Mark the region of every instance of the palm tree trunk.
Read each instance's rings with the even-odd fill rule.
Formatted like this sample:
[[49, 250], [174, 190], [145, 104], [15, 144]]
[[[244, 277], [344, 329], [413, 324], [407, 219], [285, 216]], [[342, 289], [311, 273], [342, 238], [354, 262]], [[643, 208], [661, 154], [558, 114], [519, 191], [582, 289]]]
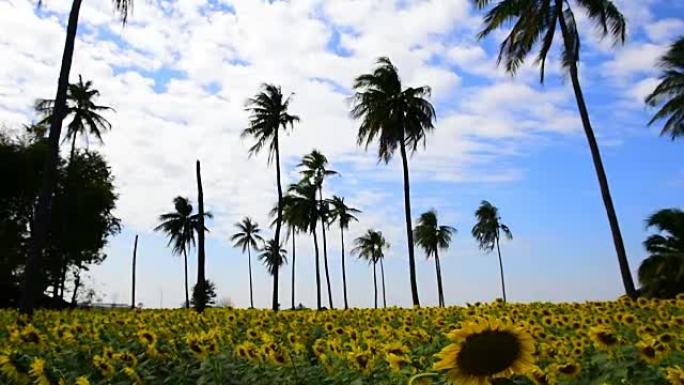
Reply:
[[373, 262], [373, 272], [374, 292], [374, 308], [377, 309], [378, 307], [378, 296], [377, 279], [376, 266], [376, 262]]
[[62, 301], [64, 300], [64, 291], [66, 279], [66, 275], [67, 273], [68, 267], [66, 263], [62, 264], [62, 269], [60, 273], [59, 295], [59, 296]]
[[53, 192], [55, 187], [57, 166], [59, 162], [59, 142], [61, 134], [62, 122], [65, 114], [67, 90], [72, 62], [80, 8], [82, 0], [73, 0], [68, 22], [66, 39], [63, 53], [53, 114], [54, 117], [50, 123], [50, 128], [48, 142], [48, 154], [44, 163], [40, 189], [33, 222], [29, 253], [23, 278], [22, 287], [22, 297], [20, 303], [20, 313], [32, 315], [35, 305], [36, 299], [39, 295], [42, 281], [42, 268], [43, 250], [47, 241], [52, 205]]
[[[321, 220], [321, 225], [323, 241], [323, 255], [324, 267], [326, 279], [327, 288], [329, 304], [329, 309], [334, 309], [333, 304], [331, 287], [329, 271], [328, 267], [327, 248], [327, 242], [326, 231], [325, 226], [326, 228], [325, 220]], [[319, 188], [319, 193], [320, 201], [323, 202], [322, 192], [322, 188]]]
[[184, 269], [185, 297], [185, 309], [189, 309], [190, 305], [189, 298], [188, 277], [188, 264], [187, 251], [184, 247], [183, 251], [184, 253]]
[[77, 306], [77, 296], [78, 290], [80, 286], [81, 262], [80, 264], [80, 260], [78, 264], [76, 267], [76, 271], [74, 274], [75, 279], [74, 282], [74, 288], [72, 293], [71, 304], [72, 308]]
[[383, 302], [383, 308], [387, 308], [386, 297], [385, 281], [384, 268], [383, 259], [380, 259], [381, 275]]
[[400, 146], [403, 169], [404, 197], [406, 230], [407, 232], [407, 240], [409, 263], [410, 281], [413, 305], [419, 308], [420, 304], [418, 293], [416, 273], [413, 236], [411, 215], [410, 194], [410, 188], [408, 164], [407, 155], [404, 141], [400, 141]]
[[296, 251], [296, 240], [295, 242], [296, 234], [296, 230], [293, 229], [292, 232], [292, 277], [291, 304], [291, 309], [295, 311], [295, 271]]
[[496, 241], [500, 270], [502, 288], [503, 296], [503, 302], [506, 303], [507, 301], [506, 290], [505, 286], [504, 273], [501, 254], [499, 244], [499, 239], [497, 235]]
[[317, 292], [317, 309], [320, 310], [322, 309], [321, 296], [321, 288], [320, 265], [320, 261], [318, 243], [316, 232], [314, 225], [312, 232], [313, 237], [314, 241], [315, 253], [315, 272]]
[[[278, 299], [279, 277], [279, 272], [280, 266], [277, 266], [274, 271], [273, 274], [273, 296], [272, 300], [273, 302], [273, 306], [272, 304], [273, 311], [278, 311], [279, 307]], [[280, 250], [276, 250], [277, 253]]]
[[249, 279], [250, 299], [250, 308], [254, 308], [253, 299], [253, 284], [252, 275], [251, 254], [251, 246], [248, 246], [248, 261]]
[[341, 233], [341, 251], [342, 271], [343, 285], [344, 305], [344, 309], [348, 309], [347, 291], [346, 278], [345, 256], [344, 239], [344, 230], [342, 226], [340, 227]]
[[196, 163], [197, 191], [198, 189], [198, 226], [197, 230], [198, 234], [198, 270], [196, 290], [198, 294], [195, 299], [195, 306], [197, 311], [201, 313], [206, 308], [205, 297], [206, 289], [205, 266], [205, 235], [203, 189], [202, 184], [200, 162], [198, 159]]
[[136, 234], [134, 242], [133, 254], [132, 263], [132, 277], [131, 308], [133, 309], [135, 308], [136, 280], [136, 261], [137, 253], [138, 235]]
[[[569, 70], [575, 96], [582, 123], [587, 139], [600, 188], [602, 197], [608, 218], [612, 234], [613, 241], [616, 251], [624, 287], [627, 295], [633, 298], [637, 295], [634, 283], [630, 269], [617, 217], [610, 192], [607, 177], [603, 165], [599, 149], [591, 124], [588, 111], [580, 84], [578, 74], [576, 60], [570, 66]], [[572, 50], [568, 27], [562, 14], [559, 19], [566, 50]]]
[[[277, 189], [278, 199], [277, 210], [276, 225], [274, 237], [276, 248], [280, 248], [280, 235], [282, 222], [283, 200], [283, 196], [281, 182], [280, 158], [279, 153], [279, 139], [278, 131], [279, 127], [276, 127], [274, 137], [275, 156], [276, 166], [276, 175]], [[273, 310], [277, 311], [277, 304], [273, 302]]]
[[441, 268], [439, 259], [438, 252], [439, 251], [435, 250], [435, 262], [437, 279], [438, 289], [438, 296], [439, 306], [444, 307], [445, 305], [442, 280], [441, 273]]

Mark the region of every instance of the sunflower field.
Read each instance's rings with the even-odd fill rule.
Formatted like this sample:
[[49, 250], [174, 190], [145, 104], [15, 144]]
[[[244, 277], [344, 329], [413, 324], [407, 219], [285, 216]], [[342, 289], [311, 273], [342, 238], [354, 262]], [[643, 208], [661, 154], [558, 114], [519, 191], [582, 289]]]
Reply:
[[465, 385], [503, 384], [684, 384], [684, 297], [672, 300], [623, 299], [614, 302], [505, 304], [498, 302], [461, 307], [375, 310], [289, 311], [274, 312], [265, 310], [209, 309], [202, 314], [187, 310], [102, 310], [38, 311], [30, 322], [12, 310], [0, 310], [0, 384], [7, 384], [334, 384], [452, 384]]

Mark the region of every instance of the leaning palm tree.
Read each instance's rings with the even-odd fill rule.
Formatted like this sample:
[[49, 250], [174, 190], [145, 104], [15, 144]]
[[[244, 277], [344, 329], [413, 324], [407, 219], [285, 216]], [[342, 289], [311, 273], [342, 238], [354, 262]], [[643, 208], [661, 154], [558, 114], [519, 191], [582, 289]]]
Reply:
[[168, 246], [171, 246], [173, 255], [183, 255], [184, 261], [185, 302], [185, 307], [189, 309], [190, 303], [189, 299], [188, 278], [188, 269], [187, 254], [188, 250], [195, 242], [195, 234], [197, 215], [193, 213], [193, 207], [187, 198], [179, 196], [173, 199], [175, 211], [163, 214], [159, 216], [160, 224], [153, 230], [165, 232], [169, 239]]
[[[288, 109], [291, 97], [284, 98], [280, 87], [270, 84], [262, 84], [262, 91], [247, 101], [247, 109], [250, 113], [249, 125], [242, 133], [242, 137], [253, 137], [256, 141], [249, 150], [250, 155], [258, 154], [266, 145], [268, 149], [268, 164], [275, 158], [276, 168], [276, 179], [278, 199], [278, 206], [274, 239], [276, 244], [280, 245], [280, 233], [282, 222], [282, 202], [283, 196], [281, 182], [279, 135], [280, 127], [285, 131], [288, 127], [293, 128], [295, 122], [299, 122], [299, 116], [288, 114]], [[277, 302], [272, 305], [277, 307]]]
[[258, 249], [258, 244], [264, 241], [260, 234], [261, 230], [257, 222], [255, 222], [249, 217], [244, 217], [242, 221], [235, 224], [238, 230], [231, 238], [231, 241], [234, 242], [233, 247], [240, 247], [243, 253], [248, 252], [248, 258], [249, 279], [250, 297], [250, 308], [254, 308], [253, 295], [252, 268], [251, 265], [251, 249]]
[[[323, 184], [326, 177], [339, 174], [336, 171], [327, 169], [328, 161], [326, 157], [319, 151], [314, 149], [312, 152], [304, 156], [298, 167], [301, 168], [300, 173], [310, 183], [317, 187], [320, 201], [324, 210], [323, 212], [327, 214], [327, 203], [323, 198]], [[323, 253], [324, 269], [326, 278], [329, 306], [332, 310], [333, 307], [332, 292], [328, 267], [326, 227], [328, 224], [326, 220], [320, 220], [323, 244]]]
[[[22, 285], [22, 297], [20, 303], [20, 312], [26, 314], [32, 314], [36, 299], [40, 294], [40, 289], [42, 282], [42, 267], [43, 250], [47, 242], [48, 231], [52, 212], [52, 200], [55, 187], [57, 169], [59, 162], [59, 148], [62, 126], [62, 122], [66, 115], [67, 107], [67, 93], [78, 25], [78, 21], [82, 0], [73, 0], [67, 24], [66, 38], [61, 62], [60, 71], [54, 105], [54, 118], [50, 122], [48, 142], [48, 153], [45, 159], [41, 181], [34, 213], [34, 217], [29, 248], [29, 256], [25, 267]], [[126, 24], [128, 13], [133, 4], [133, 0], [113, 0], [113, 5], [120, 15], [122, 23]]]
[[646, 99], [646, 103], [651, 106], [657, 106], [662, 105], [660, 109], [653, 117], [649, 123], [649, 126], [662, 119], [667, 119], [661, 131], [661, 135], [670, 135], [672, 140], [676, 139], [684, 135], [684, 37], [680, 37], [675, 43], [673, 43], [668, 51], [660, 60], [659, 65], [662, 70], [661, 81], [655, 89]]
[[382, 265], [382, 261], [384, 258], [384, 249], [390, 247], [380, 231], [369, 229], [366, 233], [361, 236], [356, 238], [354, 242], [356, 246], [352, 249], [352, 254], [356, 254], [361, 259], [368, 261], [368, 263], [373, 265], [374, 302], [374, 308], [378, 309], [377, 271], [376, 267], [378, 262], [381, 263], [383, 291], [383, 302], [386, 308], [386, 299], [384, 289], [384, 266]]
[[355, 208], [347, 206], [344, 201], [345, 198], [334, 195], [329, 201], [329, 203], [332, 207], [330, 214], [330, 223], [337, 221], [340, 227], [341, 243], [341, 253], [342, 271], [343, 285], [344, 305], [345, 309], [348, 309], [347, 289], [346, 278], [345, 254], [344, 237], [344, 230], [348, 228], [351, 221], [359, 221], [354, 214], [362, 213], [361, 211]]
[[276, 311], [279, 309], [278, 298], [278, 283], [280, 267], [287, 262], [286, 255], [286, 250], [280, 247], [275, 241], [275, 239], [270, 239], [265, 243], [261, 253], [258, 257], [266, 267], [268, 271], [273, 277], [273, 297], [276, 304], [273, 310]]
[[372, 73], [361, 75], [355, 79], [354, 88], [356, 92], [353, 98], [352, 117], [362, 120], [358, 133], [358, 144], [367, 147], [377, 138], [378, 144], [378, 158], [387, 164], [392, 157], [398, 147], [402, 158], [403, 174], [405, 218], [412, 298], [414, 307], [420, 305], [417, 285], [411, 215], [408, 152], [415, 153], [420, 143], [425, 144], [426, 133], [434, 128], [435, 110], [427, 98], [431, 95], [429, 86], [403, 88], [396, 68], [386, 56], [378, 59], [377, 66]]
[[501, 233], [508, 239], [512, 239], [512, 234], [508, 226], [502, 223], [497, 208], [487, 201], [482, 201], [480, 207], [476, 210], [475, 214], [477, 221], [476, 225], [472, 229], [472, 235], [478, 242], [480, 249], [488, 253], [492, 251], [496, 247], [498, 253], [503, 297], [504, 304], [507, 301], [501, 252], [499, 244]]
[[[578, 68], [580, 56], [580, 37], [575, 20], [574, 12], [570, 2], [562, 0], [472, 0], [481, 10], [496, 2], [484, 17], [484, 27], [478, 36], [484, 38], [496, 30], [511, 25], [511, 30], [500, 46], [499, 63], [503, 62], [507, 71], [513, 75], [535, 47], [540, 46], [536, 61], [540, 64], [540, 81], [544, 83], [545, 66], [546, 60], [554, 42], [559, 26], [563, 45], [561, 63], [571, 80], [582, 123], [588, 142], [610, 226], [625, 290], [628, 295], [634, 297], [636, 293], [618, 221], [599, 149], [590, 120], [579, 79]], [[617, 43], [624, 43], [626, 31], [626, 20], [611, 0], [577, 0], [574, 4], [585, 11], [590, 20], [595, 23], [602, 36], [609, 36]]]
[[662, 209], [650, 216], [646, 221], [647, 228], [655, 228], [657, 233], [649, 236], [644, 243], [645, 248], [651, 254], [641, 264], [638, 271], [638, 275], [641, 286], [641, 292], [650, 297], [671, 298], [684, 291], [684, 212], [679, 209]]
[[444, 307], [445, 303], [443, 289], [439, 256], [439, 250], [448, 250], [452, 235], [456, 233], [456, 229], [450, 226], [442, 225], [438, 224], [437, 214], [435, 210], [431, 210], [422, 214], [414, 231], [417, 244], [423, 248], [427, 258], [434, 256], [436, 270], [438, 289], [438, 298], [439, 306]]

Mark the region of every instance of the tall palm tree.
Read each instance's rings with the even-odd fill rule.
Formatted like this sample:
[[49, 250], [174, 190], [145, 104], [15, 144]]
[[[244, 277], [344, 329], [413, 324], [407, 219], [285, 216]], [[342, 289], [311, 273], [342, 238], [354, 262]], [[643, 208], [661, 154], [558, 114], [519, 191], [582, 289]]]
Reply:
[[452, 236], [456, 231], [454, 227], [443, 225], [439, 226], [436, 211], [433, 209], [422, 214], [414, 231], [417, 244], [423, 248], [427, 258], [434, 256], [438, 287], [438, 298], [439, 306], [444, 307], [445, 305], [441, 273], [441, 268], [439, 258], [439, 250], [448, 250]]
[[[298, 167], [301, 168], [300, 173], [310, 183], [317, 187], [319, 195], [319, 199], [321, 203], [324, 215], [327, 213], [327, 203], [323, 198], [323, 184], [326, 177], [338, 174], [336, 171], [327, 169], [328, 161], [326, 157], [319, 151], [314, 149], [312, 152], [304, 156]], [[323, 253], [324, 269], [326, 277], [329, 305], [330, 309], [334, 308], [333, 304], [332, 295], [328, 265], [326, 227], [328, 224], [326, 219], [320, 220], [322, 234], [323, 246]]]
[[330, 212], [330, 219], [331, 223], [337, 221], [340, 227], [341, 243], [341, 250], [342, 272], [343, 284], [344, 308], [348, 309], [347, 289], [346, 280], [345, 252], [344, 239], [344, 230], [348, 228], [351, 221], [359, 221], [354, 214], [362, 213], [358, 209], [347, 206], [344, 201], [344, 198], [335, 195], [328, 201], [332, 208]]
[[355, 79], [354, 88], [356, 92], [353, 99], [352, 117], [361, 120], [358, 136], [358, 144], [367, 147], [377, 138], [378, 142], [378, 158], [387, 164], [399, 147], [402, 160], [403, 172], [405, 217], [409, 263], [410, 280], [413, 305], [420, 306], [417, 284], [411, 215], [408, 152], [415, 153], [419, 144], [425, 144], [426, 133], [434, 128], [435, 110], [427, 98], [431, 95], [429, 86], [403, 88], [396, 68], [387, 57], [378, 58], [377, 66], [372, 73], [361, 75]]
[[235, 227], [239, 230], [231, 236], [231, 241], [234, 242], [233, 247], [240, 247], [243, 253], [248, 252], [249, 281], [250, 295], [250, 308], [254, 308], [253, 297], [253, 286], [251, 260], [251, 249], [258, 249], [259, 243], [263, 242], [263, 238], [260, 234], [261, 230], [257, 222], [253, 221], [250, 217], [244, 217], [241, 222], [235, 223]]
[[316, 227], [322, 216], [321, 209], [321, 203], [316, 199], [317, 187], [306, 180], [306, 179], [297, 184], [290, 185], [287, 194], [284, 199], [284, 205], [287, 209], [286, 215], [286, 219], [290, 227], [297, 230], [309, 232], [313, 236], [315, 255], [315, 269], [317, 302], [317, 309], [322, 309], [321, 292], [320, 261], [320, 257]]
[[512, 234], [508, 226], [502, 223], [497, 208], [487, 201], [482, 201], [480, 207], [476, 210], [475, 214], [477, 222], [472, 229], [472, 235], [478, 242], [480, 249], [488, 253], [492, 251], [496, 247], [498, 253], [503, 297], [504, 304], [507, 301], [502, 260], [499, 244], [502, 232], [507, 239], [512, 240]]
[[[472, 0], [478, 8], [483, 9], [496, 2], [484, 17], [484, 27], [478, 36], [484, 38], [499, 28], [511, 25], [511, 30], [500, 46], [499, 63], [503, 62], [507, 71], [513, 75], [534, 48], [539, 45], [540, 49], [536, 59], [540, 66], [540, 82], [544, 82], [545, 67], [546, 59], [555, 39], [557, 28], [559, 27], [563, 44], [561, 61], [563, 68], [570, 76], [583, 127], [587, 138], [603, 201], [609, 221], [624, 286], [627, 295], [634, 297], [636, 292], [610, 191], [599, 148], [595, 137], [579, 80], [578, 67], [580, 56], [580, 37], [575, 21], [574, 12], [570, 2], [562, 0], [530, 0], [526, 1], [510, 0]], [[626, 31], [626, 19], [611, 0], [577, 0], [574, 4], [585, 11], [590, 20], [596, 24], [602, 36], [610, 36], [615, 42], [624, 43]]]
[[268, 271], [273, 277], [273, 297], [276, 304], [273, 310], [278, 311], [278, 283], [280, 267], [287, 262], [286, 255], [286, 250], [280, 247], [275, 241], [275, 239], [270, 239], [265, 243], [259, 258], [266, 267]]
[[646, 103], [651, 106], [663, 105], [654, 116], [649, 123], [649, 126], [662, 119], [667, 119], [661, 131], [661, 135], [669, 134], [672, 140], [676, 139], [684, 135], [684, 37], [681, 37], [672, 44], [668, 51], [660, 60], [659, 65], [662, 70], [661, 81], [655, 89], [646, 99]]
[[390, 247], [380, 231], [369, 229], [366, 233], [361, 236], [356, 238], [354, 242], [356, 246], [352, 249], [352, 253], [358, 255], [359, 258], [368, 261], [368, 263], [373, 265], [374, 300], [374, 309], [378, 308], [377, 270], [376, 266], [380, 261], [382, 271], [383, 299], [383, 303], [386, 308], [386, 300], [384, 288], [384, 268], [381, 261], [384, 259], [384, 249]]
[[657, 233], [649, 236], [644, 243], [645, 248], [651, 255], [640, 264], [638, 275], [643, 294], [652, 297], [671, 298], [684, 291], [684, 212], [679, 209], [664, 209], [658, 211], [649, 217], [646, 221], [647, 228], [655, 228]]
[[[41, 287], [43, 251], [47, 241], [48, 232], [52, 211], [52, 201], [56, 180], [56, 173], [59, 161], [59, 145], [62, 127], [62, 122], [66, 115], [67, 103], [67, 92], [74, 51], [79, 16], [82, 0], [73, 0], [67, 24], [66, 37], [62, 57], [54, 106], [55, 118], [50, 121], [50, 125], [48, 141], [48, 154], [45, 158], [32, 229], [28, 256], [22, 284], [22, 297], [20, 303], [20, 312], [24, 314], [32, 314]], [[126, 24], [128, 13], [133, 4], [133, 0], [113, 0], [113, 5], [120, 15], [122, 23]]]
[[173, 201], [175, 211], [163, 214], [159, 216], [159, 225], [153, 230], [164, 232], [169, 238], [168, 246], [171, 246], [173, 255], [183, 255], [184, 262], [185, 300], [185, 307], [189, 308], [190, 304], [189, 297], [187, 252], [195, 243], [195, 234], [197, 227], [198, 214], [193, 214], [193, 207], [188, 198], [177, 196]]
[[[295, 122], [299, 122], [299, 116], [288, 114], [288, 109], [291, 97], [284, 98], [280, 87], [270, 84], [263, 84], [261, 92], [248, 100], [246, 110], [250, 112], [249, 126], [242, 133], [242, 137], [253, 137], [256, 141], [249, 150], [249, 155], [258, 154], [266, 145], [268, 149], [268, 164], [275, 158], [276, 168], [276, 179], [278, 199], [278, 206], [274, 239], [276, 244], [280, 245], [280, 233], [282, 222], [282, 201], [283, 197], [281, 179], [279, 136], [280, 127], [285, 131], [288, 127], [293, 128]], [[277, 302], [272, 305], [277, 307]]]
[[[291, 254], [292, 258], [291, 269], [291, 284], [292, 288], [291, 293], [291, 309], [295, 310], [295, 278], [296, 256], [296, 233], [301, 230], [298, 226], [300, 226], [301, 222], [300, 218], [297, 218], [297, 213], [293, 205], [295, 202], [294, 198], [288, 191], [283, 198], [283, 203], [282, 220], [287, 226], [286, 238], [291, 237], [292, 241], [292, 247]], [[269, 215], [274, 218], [271, 223], [271, 227], [275, 226], [277, 221], [276, 216], [277, 216], [278, 206], [277, 205], [271, 209]]]

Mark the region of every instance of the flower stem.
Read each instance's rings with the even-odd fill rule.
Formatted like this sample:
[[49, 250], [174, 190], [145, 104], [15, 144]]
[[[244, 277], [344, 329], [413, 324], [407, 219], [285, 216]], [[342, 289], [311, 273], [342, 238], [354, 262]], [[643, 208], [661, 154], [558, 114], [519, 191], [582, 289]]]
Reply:
[[433, 377], [437, 377], [438, 375], [438, 373], [431, 372], [427, 372], [425, 373], [421, 373], [414, 376], [409, 379], [408, 385], [413, 385], [415, 381], [422, 378]]

